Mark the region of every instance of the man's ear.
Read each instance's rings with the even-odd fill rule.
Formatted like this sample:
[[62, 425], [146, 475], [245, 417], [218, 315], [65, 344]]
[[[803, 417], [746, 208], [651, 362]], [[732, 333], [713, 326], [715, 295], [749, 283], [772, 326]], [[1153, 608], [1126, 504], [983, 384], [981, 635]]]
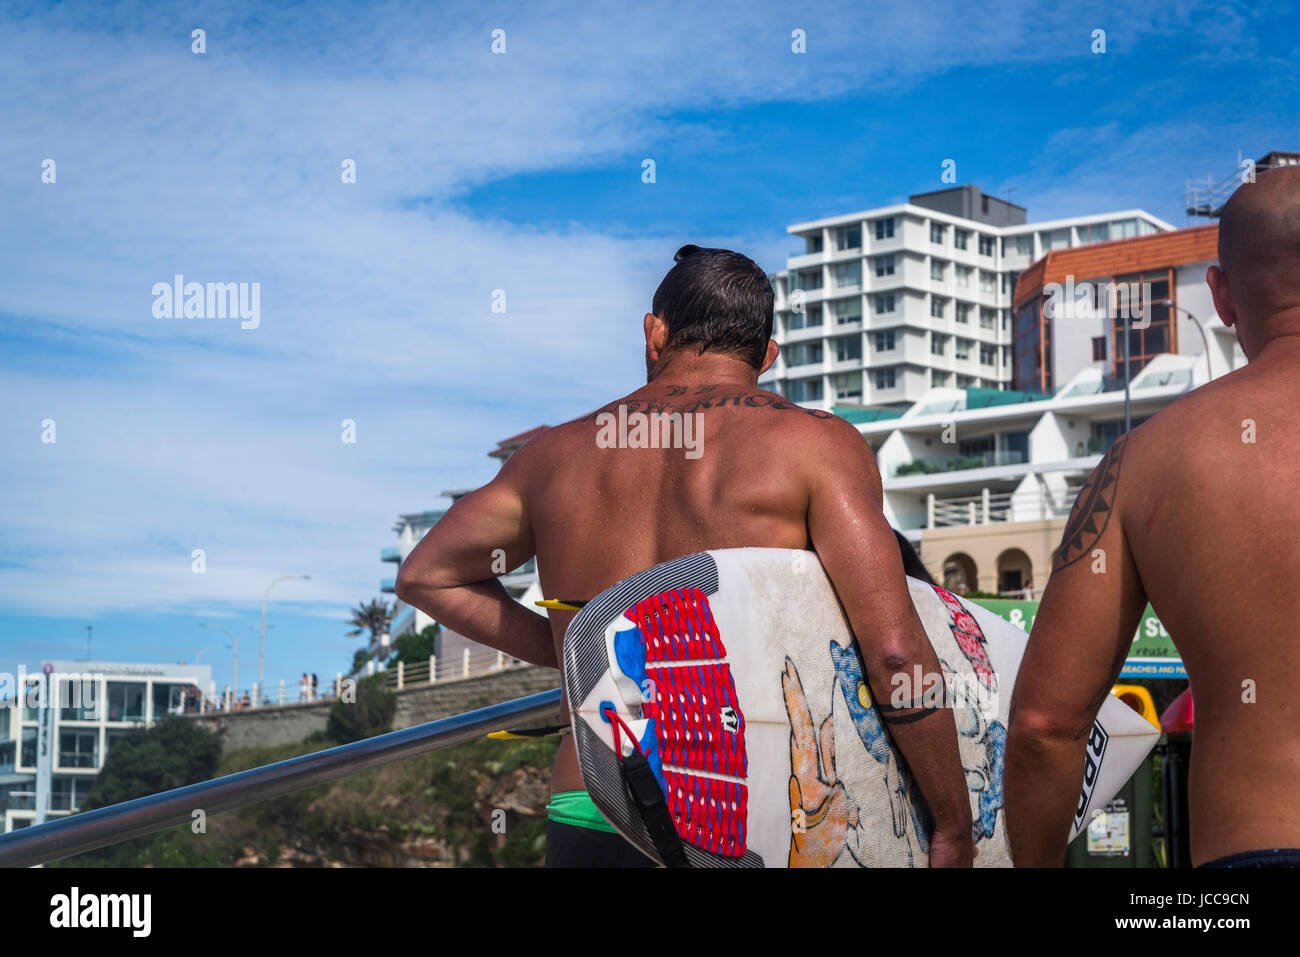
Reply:
[[1218, 265], [1212, 265], [1207, 270], [1206, 281], [1210, 288], [1216, 312], [1226, 327], [1233, 327], [1238, 321], [1237, 313], [1229, 292], [1227, 276]]
[[773, 339], [769, 339], [767, 345], [765, 357], [763, 362], [759, 371], [760, 376], [770, 368], [776, 360], [779, 354], [780, 349], [778, 343]]
[[652, 313], [647, 312], [644, 317], [644, 330], [647, 362], [652, 364], [658, 361], [667, 341], [668, 335], [668, 327], [666, 322]]

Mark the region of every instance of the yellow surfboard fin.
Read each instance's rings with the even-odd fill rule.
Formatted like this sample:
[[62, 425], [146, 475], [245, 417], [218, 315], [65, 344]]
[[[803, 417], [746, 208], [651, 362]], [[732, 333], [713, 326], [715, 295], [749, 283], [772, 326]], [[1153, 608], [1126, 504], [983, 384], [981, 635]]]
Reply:
[[586, 602], [582, 601], [565, 601], [553, 599], [535, 601], [535, 605], [541, 607], [550, 609], [579, 611]]

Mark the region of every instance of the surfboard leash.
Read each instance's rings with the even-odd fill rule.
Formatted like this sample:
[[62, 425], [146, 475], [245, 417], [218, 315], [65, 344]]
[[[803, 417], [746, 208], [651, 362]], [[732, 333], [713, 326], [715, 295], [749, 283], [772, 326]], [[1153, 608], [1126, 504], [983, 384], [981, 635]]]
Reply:
[[[607, 707], [600, 713], [611, 722], [615, 754], [620, 760], [620, 766], [627, 790], [638, 810], [650, 838], [666, 868], [687, 868], [691, 866], [667, 805], [665, 795], [647, 759], [638, 746], [636, 737], [620, 715], [611, 707]], [[623, 758], [619, 733], [619, 726], [627, 733], [632, 746], [631, 754]]]

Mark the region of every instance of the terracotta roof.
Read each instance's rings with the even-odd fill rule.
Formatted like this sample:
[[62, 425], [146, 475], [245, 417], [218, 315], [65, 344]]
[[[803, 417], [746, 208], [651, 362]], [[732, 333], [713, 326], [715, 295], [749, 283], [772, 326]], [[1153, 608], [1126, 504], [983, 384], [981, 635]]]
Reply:
[[551, 426], [541, 425], [525, 432], [499, 441], [498, 447], [487, 454], [492, 457], [506, 459], [515, 451], [533, 438], [548, 430]]
[[1106, 278], [1163, 267], [1206, 261], [1217, 261], [1218, 223], [1133, 238], [1097, 243], [1050, 252], [1025, 270], [1018, 278], [1013, 298], [1013, 307], [1018, 308], [1034, 296], [1040, 295], [1047, 284], [1062, 282], [1071, 275], [1078, 281]]

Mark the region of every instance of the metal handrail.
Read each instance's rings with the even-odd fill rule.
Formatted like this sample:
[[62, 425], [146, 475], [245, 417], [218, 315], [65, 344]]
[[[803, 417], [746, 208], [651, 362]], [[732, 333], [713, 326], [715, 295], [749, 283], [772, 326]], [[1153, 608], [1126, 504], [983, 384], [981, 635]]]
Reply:
[[489, 731], [509, 729], [509, 725], [554, 713], [562, 698], [558, 688], [310, 754], [106, 807], [100, 808], [0, 835], [0, 867], [26, 867], [79, 854], [190, 822], [197, 808], [209, 815], [261, 802], [271, 798], [474, 739]]

